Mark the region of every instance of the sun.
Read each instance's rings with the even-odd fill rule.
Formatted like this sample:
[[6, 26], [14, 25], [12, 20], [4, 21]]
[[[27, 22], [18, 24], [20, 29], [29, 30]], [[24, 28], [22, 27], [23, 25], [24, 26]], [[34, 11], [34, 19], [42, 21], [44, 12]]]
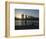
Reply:
[[16, 14], [16, 17], [21, 19], [21, 17], [22, 19], [21, 14]]

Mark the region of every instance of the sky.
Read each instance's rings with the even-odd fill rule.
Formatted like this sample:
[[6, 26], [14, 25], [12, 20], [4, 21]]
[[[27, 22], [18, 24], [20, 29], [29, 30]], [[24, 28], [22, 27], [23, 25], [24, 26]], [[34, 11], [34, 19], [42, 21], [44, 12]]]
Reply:
[[25, 14], [29, 16], [39, 17], [39, 10], [37, 9], [15, 9], [15, 15], [18, 14]]

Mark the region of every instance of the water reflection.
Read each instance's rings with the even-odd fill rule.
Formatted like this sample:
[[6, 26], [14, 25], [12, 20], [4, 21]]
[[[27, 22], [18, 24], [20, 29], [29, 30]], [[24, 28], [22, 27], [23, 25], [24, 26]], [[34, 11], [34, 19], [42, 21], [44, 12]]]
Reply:
[[22, 26], [22, 25], [24, 26], [29, 25], [33, 25], [31, 24], [35, 25], [39, 25], [39, 21], [35, 20], [37, 21], [27, 20], [16, 20], [15, 23], [16, 26]]

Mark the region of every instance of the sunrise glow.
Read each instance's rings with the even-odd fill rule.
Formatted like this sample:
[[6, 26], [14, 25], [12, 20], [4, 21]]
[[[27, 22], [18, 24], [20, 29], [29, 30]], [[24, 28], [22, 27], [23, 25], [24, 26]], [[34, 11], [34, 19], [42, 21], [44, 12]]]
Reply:
[[21, 14], [16, 14], [16, 17], [21, 19], [21, 17], [22, 19]]

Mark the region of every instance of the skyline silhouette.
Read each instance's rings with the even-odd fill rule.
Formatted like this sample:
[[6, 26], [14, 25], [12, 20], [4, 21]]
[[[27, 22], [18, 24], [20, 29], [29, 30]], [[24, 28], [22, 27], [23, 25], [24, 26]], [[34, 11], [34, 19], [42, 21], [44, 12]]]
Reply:
[[38, 17], [39, 17], [39, 10], [35, 9], [15, 9], [15, 16], [18, 16], [16, 15], [20, 16], [21, 19], [21, 16], [19, 15], [24, 14], [29, 16]]

